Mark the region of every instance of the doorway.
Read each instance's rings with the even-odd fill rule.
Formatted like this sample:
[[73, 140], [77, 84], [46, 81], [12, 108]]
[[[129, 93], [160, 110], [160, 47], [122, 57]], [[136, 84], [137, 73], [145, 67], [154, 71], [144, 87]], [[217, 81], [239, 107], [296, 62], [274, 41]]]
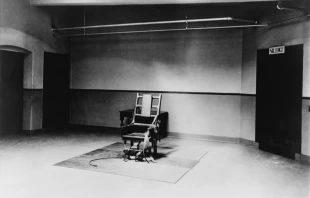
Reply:
[[43, 86], [43, 128], [48, 129], [63, 129], [67, 127], [69, 123], [69, 91], [70, 69], [70, 54], [61, 54], [45, 52], [44, 55], [44, 63]]
[[296, 45], [292, 46], [285, 46], [284, 53], [269, 54], [269, 49], [257, 50], [257, 86], [256, 109], [256, 140], [259, 144], [259, 149], [293, 159], [295, 159], [295, 154], [301, 154], [301, 119], [302, 97], [302, 83], [303, 61], [303, 45]]
[[17, 134], [22, 132], [23, 126], [23, 76], [24, 60], [25, 54], [23, 53], [11, 51], [0, 50], [0, 134]]

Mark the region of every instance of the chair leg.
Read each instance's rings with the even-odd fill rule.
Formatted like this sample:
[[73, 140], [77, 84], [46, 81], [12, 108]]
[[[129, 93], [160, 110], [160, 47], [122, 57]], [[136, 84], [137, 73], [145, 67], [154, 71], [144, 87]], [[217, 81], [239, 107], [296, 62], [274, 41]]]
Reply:
[[152, 144], [154, 151], [154, 155], [158, 154], [157, 153], [157, 140], [153, 140], [152, 143]]
[[151, 147], [148, 148], [149, 155], [151, 155]]

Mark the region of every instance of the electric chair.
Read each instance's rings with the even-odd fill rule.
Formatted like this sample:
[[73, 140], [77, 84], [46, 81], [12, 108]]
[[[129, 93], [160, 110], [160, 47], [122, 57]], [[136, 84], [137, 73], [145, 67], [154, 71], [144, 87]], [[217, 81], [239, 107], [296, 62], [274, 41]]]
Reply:
[[[158, 126], [158, 118], [160, 111], [162, 95], [160, 94], [155, 95], [149, 94], [141, 94], [137, 93], [137, 96], [133, 116], [132, 120], [130, 124], [122, 127], [121, 132], [121, 136], [125, 145], [127, 141], [130, 141], [130, 149], [127, 150], [128, 152], [133, 151], [139, 151], [139, 154], [143, 153], [143, 158], [147, 160], [144, 153], [147, 150], [152, 155], [151, 148], [153, 149], [153, 155], [157, 155], [157, 141], [160, 141], [160, 138]], [[139, 147], [141, 142], [143, 142], [143, 146]]]

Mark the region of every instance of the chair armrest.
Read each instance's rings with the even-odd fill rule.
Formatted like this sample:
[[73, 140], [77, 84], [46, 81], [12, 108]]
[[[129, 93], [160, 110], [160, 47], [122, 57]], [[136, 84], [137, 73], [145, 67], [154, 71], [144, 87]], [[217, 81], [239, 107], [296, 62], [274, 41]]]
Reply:
[[130, 132], [126, 129], [132, 125], [130, 124], [128, 125], [122, 126], [121, 129], [121, 136], [126, 135]]

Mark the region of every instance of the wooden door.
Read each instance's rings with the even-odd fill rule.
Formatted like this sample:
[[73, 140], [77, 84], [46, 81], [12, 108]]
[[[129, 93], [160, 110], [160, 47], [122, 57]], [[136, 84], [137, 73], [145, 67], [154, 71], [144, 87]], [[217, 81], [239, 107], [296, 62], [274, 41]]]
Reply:
[[302, 96], [302, 82], [303, 60], [303, 45], [297, 45], [293, 46], [285, 46], [285, 53], [275, 54], [269, 55], [269, 49], [258, 50], [257, 55], [257, 90], [256, 113], [256, 140], [259, 144], [259, 148], [262, 150], [274, 153], [283, 156], [294, 159], [296, 153], [301, 154], [301, 118]]
[[58, 54], [45, 52], [44, 55], [43, 95], [43, 128], [65, 128], [69, 123], [69, 92], [70, 60], [70, 56], [67, 54]]

